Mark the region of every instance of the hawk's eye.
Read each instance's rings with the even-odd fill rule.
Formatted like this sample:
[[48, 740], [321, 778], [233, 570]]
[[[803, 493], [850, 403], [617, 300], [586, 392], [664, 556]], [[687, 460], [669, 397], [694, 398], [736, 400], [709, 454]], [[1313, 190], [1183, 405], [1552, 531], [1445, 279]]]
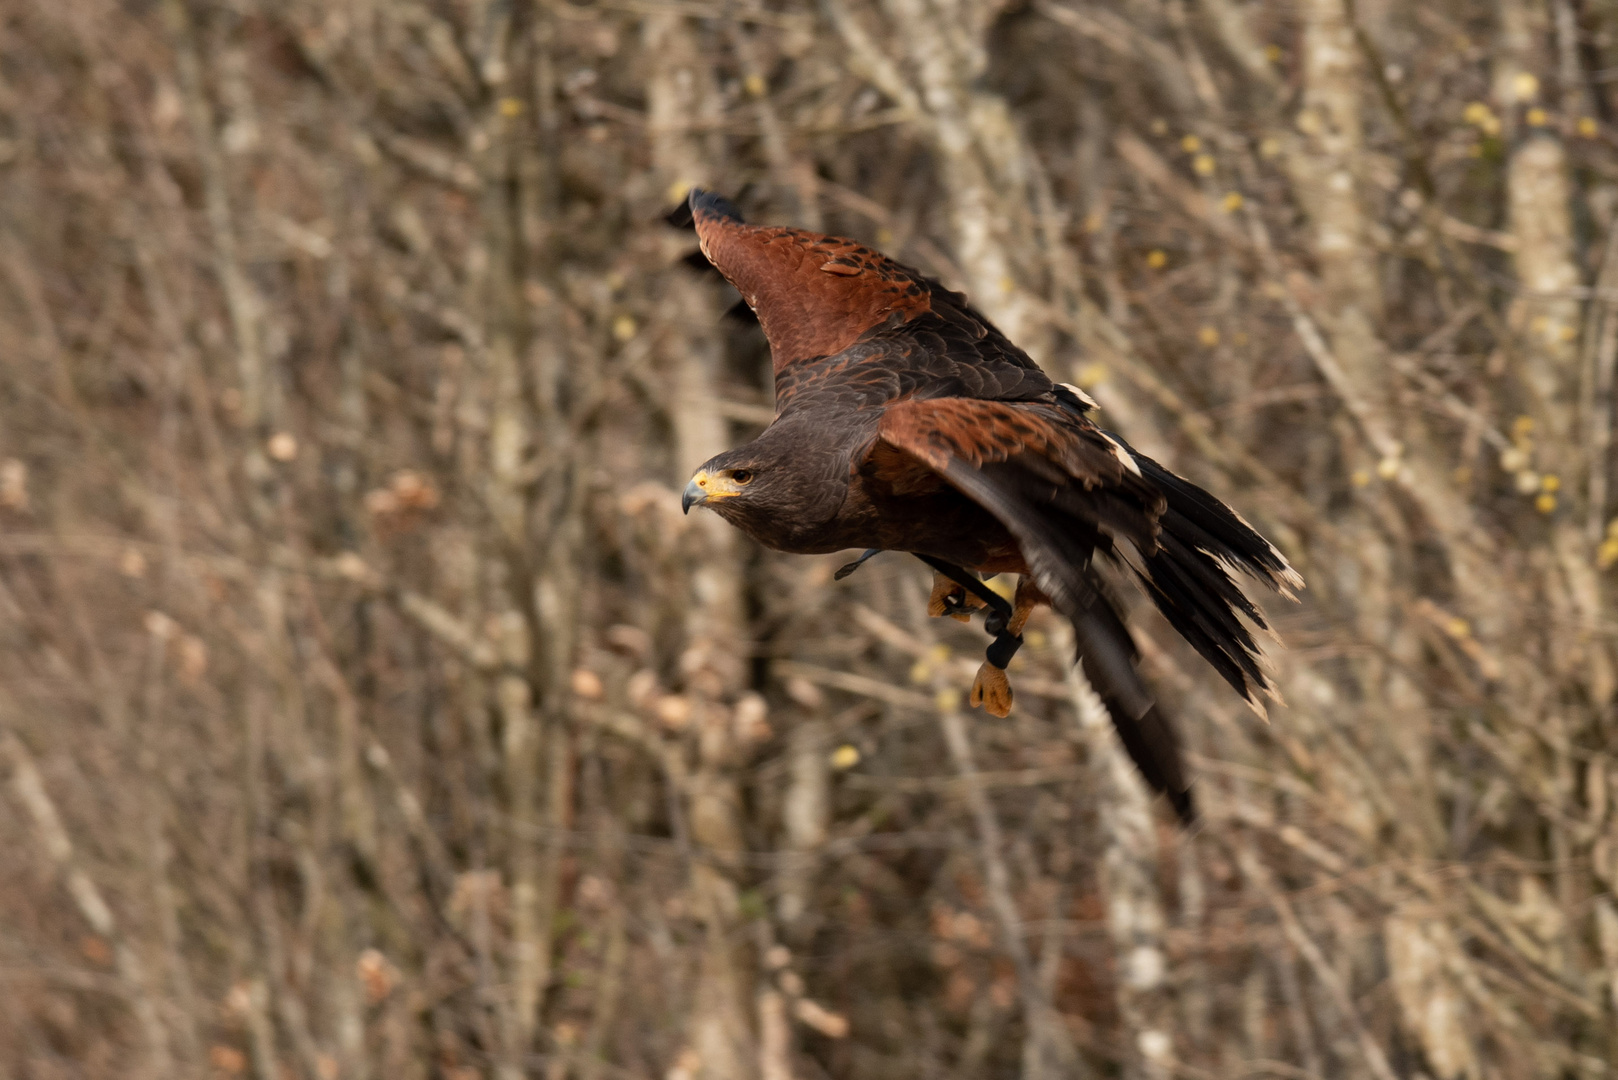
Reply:
[[752, 481], [754, 474], [751, 470], [745, 469], [732, 470], [731, 476], [732, 480], [738, 485], [746, 485]]

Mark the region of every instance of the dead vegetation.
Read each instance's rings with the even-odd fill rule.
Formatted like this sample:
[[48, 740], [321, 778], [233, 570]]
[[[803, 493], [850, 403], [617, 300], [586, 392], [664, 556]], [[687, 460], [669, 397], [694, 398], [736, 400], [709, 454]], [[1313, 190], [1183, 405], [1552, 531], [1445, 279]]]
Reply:
[[[1618, 9], [1596, 1], [792, 0], [10, 1], [0, 8], [0, 813], [10, 871], [0, 889], [0, 1069], [6, 1076], [679, 1080], [942, 1077], [1611, 1077], [1618, 1065], [1618, 741], [1612, 569], [1618, 562], [1611, 456], [1618, 341]], [[833, 584], [838, 562], [757, 552], [710, 515], [677, 512], [689, 468], [769, 418], [768, 367], [756, 332], [719, 321], [727, 296], [677, 266], [691, 242], [657, 217], [692, 182], [740, 195], [752, 217], [852, 234], [965, 289], [1049, 369], [1094, 393], [1110, 426], [1243, 509], [1309, 579], [1301, 606], [1270, 605], [1289, 648], [1274, 657], [1289, 707], [1254, 718], [1144, 609], [1136, 624], [1153, 680], [1188, 730], [1206, 824], [1187, 836], [1145, 797], [1092, 698], [1069, 682], [1063, 627], [1038, 622], [1013, 671], [1019, 706], [1005, 722], [963, 710], [981, 632], [924, 618], [926, 569], [890, 555]]]

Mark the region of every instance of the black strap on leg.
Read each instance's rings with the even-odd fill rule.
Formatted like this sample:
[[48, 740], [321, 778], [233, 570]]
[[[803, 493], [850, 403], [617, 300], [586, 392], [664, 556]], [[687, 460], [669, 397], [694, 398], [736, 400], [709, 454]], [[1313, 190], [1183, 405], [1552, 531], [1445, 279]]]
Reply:
[[1009, 619], [1012, 613], [1012, 607], [1006, 599], [987, 587], [976, 574], [965, 569], [932, 557], [919, 554], [915, 556], [947, 578], [955, 582], [985, 602], [990, 609]]
[[1011, 634], [1002, 628], [986, 650], [986, 659], [989, 664], [1002, 670], [1006, 668], [1023, 643], [1023, 637]]
[[986, 651], [986, 660], [992, 666], [1004, 670], [1023, 643], [1022, 636], [1010, 634], [1007, 628], [1013, 612], [1012, 605], [1003, 597], [989, 588], [971, 571], [929, 556], [916, 554], [919, 559], [947, 578], [955, 582], [985, 602], [990, 609], [985, 618], [985, 630], [995, 637]]

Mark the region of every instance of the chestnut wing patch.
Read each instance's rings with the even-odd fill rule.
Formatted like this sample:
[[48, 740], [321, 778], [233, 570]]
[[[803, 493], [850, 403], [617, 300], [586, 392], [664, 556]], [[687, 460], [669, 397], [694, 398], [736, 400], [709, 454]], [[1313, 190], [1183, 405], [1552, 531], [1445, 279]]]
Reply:
[[757, 315], [769, 341], [776, 372], [803, 361], [839, 353], [876, 328], [894, 322], [904, 323], [931, 310], [932, 283], [921, 275], [854, 241], [786, 227], [748, 226], [736, 218], [699, 209], [693, 215], [703, 255], [730, 281]]
[[1013, 501], [1069, 521], [1086, 539], [1125, 538], [1148, 551], [1156, 547], [1157, 519], [1165, 507], [1162, 495], [1143, 479], [1134, 455], [1100, 429], [1058, 407], [1041, 403], [947, 398], [899, 401], [885, 409], [879, 429], [880, 440], [917, 458], [996, 514], [1016, 534], [1019, 526], [970, 489], [988, 485], [998, 489], [997, 502]]

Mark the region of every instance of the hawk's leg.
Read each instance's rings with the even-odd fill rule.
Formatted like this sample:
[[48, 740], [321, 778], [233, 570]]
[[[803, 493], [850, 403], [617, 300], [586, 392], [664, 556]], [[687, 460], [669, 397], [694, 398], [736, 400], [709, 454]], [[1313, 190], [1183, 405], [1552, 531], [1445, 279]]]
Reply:
[[1020, 577], [1014, 605], [987, 587], [975, 572], [917, 553], [917, 557], [934, 568], [937, 576], [929, 605], [929, 615], [949, 614], [966, 622], [971, 607], [981, 606], [989, 609], [985, 617], [985, 630], [994, 636], [974, 684], [970, 700], [974, 706], [982, 705], [995, 716], [1003, 717], [1009, 714], [1013, 696], [1004, 670], [1022, 644], [1021, 630], [1036, 603], [1049, 601], [1026, 574]]
[[948, 616], [962, 622], [969, 622], [972, 610], [986, 606], [985, 601], [969, 591], [961, 584], [935, 569], [933, 585], [926, 613], [932, 617]]
[[1021, 575], [1015, 595], [1012, 613], [990, 647], [989, 656], [980, 667], [971, 690], [970, 701], [973, 706], [981, 706], [992, 715], [1004, 719], [1009, 713], [1014, 696], [1004, 668], [1021, 643], [1023, 629], [1034, 607], [1039, 603], [1050, 603], [1029, 575]]

